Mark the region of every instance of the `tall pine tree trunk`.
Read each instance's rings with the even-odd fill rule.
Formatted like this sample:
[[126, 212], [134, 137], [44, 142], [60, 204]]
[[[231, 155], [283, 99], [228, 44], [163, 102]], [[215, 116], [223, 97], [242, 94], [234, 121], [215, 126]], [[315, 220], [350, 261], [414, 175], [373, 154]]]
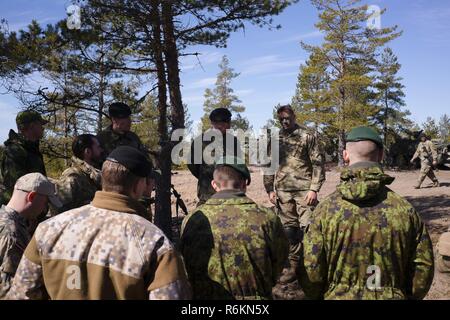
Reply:
[[180, 87], [179, 66], [178, 57], [179, 59], [174, 30], [172, 1], [162, 1], [162, 12], [164, 35], [164, 52], [166, 61], [170, 99], [171, 105], [171, 112], [172, 128], [173, 130], [185, 127], [185, 117]]
[[161, 176], [157, 182], [155, 210], [155, 224], [170, 238], [172, 237], [171, 218], [171, 196], [170, 192], [171, 184], [171, 155], [169, 143], [167, 117], [167, 102], [166, 85], [167, 85], [163, 54], [161, 34], [161, 23], [159, 7], [159, 0], [151, 0], [151, 16], [153, 36], [153, 55], [157, 71], [158, 85], [158, 106], [159, 114], [158, 131], [161, 145], [160, 164]]

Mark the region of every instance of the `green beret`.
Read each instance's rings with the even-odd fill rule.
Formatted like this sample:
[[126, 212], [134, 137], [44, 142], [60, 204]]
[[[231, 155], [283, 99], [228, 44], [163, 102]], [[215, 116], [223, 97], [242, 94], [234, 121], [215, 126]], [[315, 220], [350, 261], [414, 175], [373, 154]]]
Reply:
[[230, 111], [226, 108], [215, 108], [210, 114], [209, 119], [213, 122], [230, 122], [231, 120], [232, 115]]
[[228, 166], [239, 172], [247, 181], [247, 185], [249, 185], [251, 181], [251, 176], [250, 172], [245, 163], [245, 161], [239, 158], [232, 156], [226, 156], [221, 158], [215, 163], [216, 168], [219, 166]]
[[44, 124], [48, 123], [48, 121], [43, 119], [39, 113], [35, 111], [31, 110], [25, 110], [27, 111], [20, 112], [17, 114], [16, 119], [16, 123], [18, 127], [34, 122], [38, 121]]
[[362, 126], [351, 129], [348, 133], [346, 139], [347, 143], [348, 142], [367, 141], [366, 140], [372, 141], [377, 144], [380, 148], [383, 148], [383, 142], [379, 134], [373, 129], [369, 127], [365, 126]]

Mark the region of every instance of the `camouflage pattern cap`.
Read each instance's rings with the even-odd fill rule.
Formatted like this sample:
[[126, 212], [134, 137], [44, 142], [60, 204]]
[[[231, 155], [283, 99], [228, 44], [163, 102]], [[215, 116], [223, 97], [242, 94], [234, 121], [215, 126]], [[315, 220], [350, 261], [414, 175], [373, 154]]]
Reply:
[[28, 110], [20, 112], [19, 112], [16, 117], [16, 123], [18, 127], [37, 121], [42, 122], [40, 123], [44, 124], [48, 123], [48, 121], [43, 119], [39, 113], [33, 110]]
[[47, 196], [52, 205], [58, 208], [62, 207], [62, 204], [57, 194], [56, 187], [53, 183], [49, 181], [47, 177], [40, 173], [35, 172], [27, 174], [19, 178], [16, 183], [14, 189], [23, 191], [28, 192], [35, 192], [39, 194]]
[[209, 119], [213, 122], [230, 122], [231, 120], [232, 115], [230, 111], [226, 108], [215, 108], [210, 114]]
[[242, 159], [232, 156], [225, 156], [216, 161], [216, 167], [221, 166], [223, 165], [228, 166], [239, 172], [247, 181], [247, 185], [249, 185], [251, 181], [251, 175], [249, 170], [245, 163]]
[[377, 132], [373, 129], [369, 127], [365, 126], [359, 126], [361, 127], [356, 127], [350, 130], [347, 135], [346, 140], [348, 142], [366, 141], [367, 140], [372, 141], [377, 144], [380, 148], [383, 148], [383, 142], [381, 138]]

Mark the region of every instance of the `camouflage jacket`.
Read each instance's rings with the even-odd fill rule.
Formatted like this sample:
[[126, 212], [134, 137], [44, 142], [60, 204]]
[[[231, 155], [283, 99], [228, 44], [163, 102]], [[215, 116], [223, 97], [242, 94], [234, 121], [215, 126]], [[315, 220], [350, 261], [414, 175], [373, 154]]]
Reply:
[[184, 258], [190, 282], [193, 288], [194, 299], [271, 299], [271, 289], [275, 284], [288, 254], [288, 242], [279, 218], [269, 209], [258, 206], [242, 192], [234, 190], [216, 193], [193, 213], [185, 217], [181, 230], [180, 249]]
[[436, 148], [433, 143], [429, 140], [428, 140], [424, 142], [420, 142], [412, 159], [413, 161], [417, 158], [419, 158], [420, 159], [422, 163], [426, 163], [430, 165], [433, 161], [437, 161], [437, 153]]
[[28, 232], [28, 224], [27, 220], [12, 209], [3, 205], [0, 209], [0, 299], [4, 298], [10, 289], [16, 271], [24, 251], [30, 240], [30, 236]]
[[142, 143], [139, 137], [133, 132], [127, 132], [123, 134], [120, 134], [112, 130], [112, 126], [111, 125], [104, 130], [98, 133], [97, 137], [101, 145], [104, 150], [105, 156], [109, 155], [114, 149], [120, 146], [130, 146], [138, 149], [145, 153], [148, 151]]
[[317, 136], [311, 129], [297, 125], [296, 129], [293, 132], [289, 133], [284, 130], [280, 130], [279, 141], [279, 166], [275, 175], [264, 175], [264, 185], [267, 193], [275, 190], [286, 191], [303, 191], [312, 190], [318, 192], [325, 180], [324, 155], [319, 141]]
[[42, 299], [48, 297], [53, 300], [104, 299], [108, 300], [123, 299], [179, 299], [190, 298], [191, 294], [182, 259], [176, 252], [172, 244], [157, 227], [136, 214], [145, 210], [137, 201], [121, 194], [98, 191], [90, 205], [68, 211], [47, 220], [39, 225], [26, 249], [18, 268], [11, 289], [7, 295], [8, 299]]
[[72, 162], [71, 167], [65, 170], [60, 178], [57, 182], [58, 194], [64, 206], [58, 212], [63, 212], [72, 209], [77, 208], [90, 203], [94, 197], [95, 193], [101, 189], [101, 171], [76, 157], [72, 157]]
[[341, 181], [336, 191], [320, 203], [313, 213], [313, 219], [303, 241], [304, 249], [300, 265], [300, 281], [306, 295], [313, 299], [422, 299], [430, 288], [434, 273], [434, 265], [432, 244], [424, 223], [410, 203], [386, 187], [395, 178], [385, 175], [378, 164], [369, 162], [361, 162], [343, 170], [341, 174]]
[[[187, 167], [193, 175], [198, 179], [197, 188], [197, 196], [200, 201], [204, 202], [212, 196], [215, 192], [211, 185], [211, 181], [213, 180], [213, 174], [215, 166], [214, 164], [208, 164], [203, 157], [203, 153], [206, 147], [207, 148], [211, 141], [204, 141], [203, 135], [200, 135], [192, 142], [190, 155], [187, 157], [191, 160]], [[216, 154], [215, 149], [211, 154], [215, 160], [225, 155], [236, 156], [243, 159], [243, 155], [239, 157], [241, 148], [236, 137], [228, 133], [227, 133], [222, 141], [223, 143], [221, 149], [218, 149]], [[233, 146], [227, 144], [229, 140], [234, 140]]]
[[0, 204], [7, 204], [11, 197], [14, 186], [18, 178], [26, 174], [34, 172], [38, 172], [46, 175], [46, 172], [43, 157], [39, 150], [39, 142], [33, 142], [25, 140], [23, 137], [12, 130], [9, 131], [9, 139], [4, 143], [5, 147], [0, 169], [0, 189], [4, 188], [4, 190], [0, 190]]

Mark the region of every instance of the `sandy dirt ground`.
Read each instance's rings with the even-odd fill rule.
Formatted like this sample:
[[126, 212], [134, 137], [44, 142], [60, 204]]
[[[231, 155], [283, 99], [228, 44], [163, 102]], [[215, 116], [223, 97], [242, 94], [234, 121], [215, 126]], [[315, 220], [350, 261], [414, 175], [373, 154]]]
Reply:
[[[413, 188], [419, 174], [419, 171], [386, 171], [386, 173], [396, 178], [390, 186], [391, 189], [408, 199], [416, 208], [425, 222], [433, 242], [435, 248], [440, 235], [450, 227], [450, 171], [446, 171], [440, 170], [435, 173], [442, 186], [438, 188], [431, 188], [431, 181], [427, 180], [422, 184], [422, 188], [417, 190]], [[187, 171], [177, 171], [173, 177], [173, 183], [176, 189], [181, 195], [187, 206], [190, 213], [194, 209], [197, 201], [196, 194], [196, 184], [197, 180]], [[252, 182], [247, 191], [248, 196], [259, 204], [269, 207], [272, 206], [263, 187], [262, 176], [259, 168], [251, 168], [252, 174]], [[427, 299], [450, 299], [450, 276], [446, 275], [445, 276], [436, 271], [433, 284], [426, 298]], [[339, 181], [339, 174], [338, 169], [334, 168], [326, 172], [326, 181], [319, 194], [319, 200], [324, 197], [333, 192]], [[299, 293], [286, 292], [286, 299], [300, 299], [303, 295]], [[183, 218], [181, 212], [179, 218]], [[289, 291], [289, 287], [283, 289]]]

